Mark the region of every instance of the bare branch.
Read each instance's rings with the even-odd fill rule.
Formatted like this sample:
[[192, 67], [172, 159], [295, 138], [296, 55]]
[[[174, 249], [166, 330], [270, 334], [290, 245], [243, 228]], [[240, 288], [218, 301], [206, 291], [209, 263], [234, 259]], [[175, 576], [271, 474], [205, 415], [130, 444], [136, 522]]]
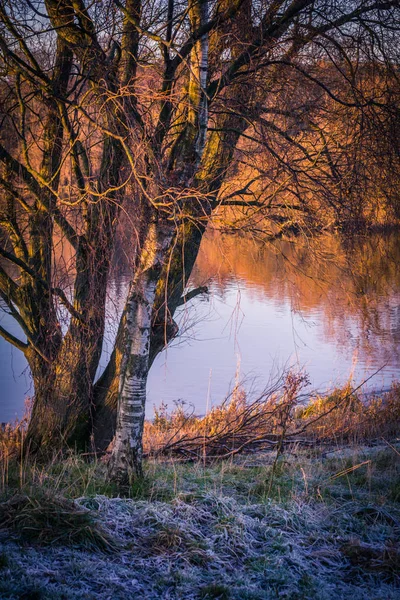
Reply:
[[29, 345], [23, 342], [16, 337], [0, 325], [0, 334], [6, 341], [10, 343], [18, 349], [25, 353], [26, 351], [29, 347]]
[[209, 291], [207, 286], [200, 286], [186, 293], [180, 300], [178, 304], [178, 307], [183, 305], [200, 295], [208, 294], [208, 290]]
[[57, 208], [51, 208], [50, 203], [47, 197], [48, 196], [52, 199], [57, 199], [57, 195], [48, 188], [42, 189], [32, 173], [21, 163], [11, 156], [2, 144], [0, 144], [0, 160], [13, 172], [15, 176], [21, 179], [29, 188], [35, 196], [41, 206], [52, 216], [57, 224], [64, 233], [72, 246], [76, 249], [78, 244], [78, 235], [72, 226]]

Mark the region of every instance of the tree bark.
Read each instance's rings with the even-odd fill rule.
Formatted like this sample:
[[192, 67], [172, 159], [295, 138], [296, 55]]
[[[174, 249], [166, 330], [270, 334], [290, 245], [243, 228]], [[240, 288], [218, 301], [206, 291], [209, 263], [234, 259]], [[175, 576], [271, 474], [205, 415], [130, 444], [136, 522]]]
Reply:
[[[197, 257], [205, 227], [200, 224], [190, 222], [179, 228], [171, 242], [168, 256], [165, 262], [157, 284], [151, 320], [150, 348], [149, 353], [149, 370], [158, 355], [178, 333], [178, 328], [174, 320], [175, 311], [179, 305]], [[114, 348], [108, 364], [104, 372], [94, 386], [94, 406], [93, 427], [94, 443], [97, 451], [104, 452], [112, 441], [115, 434], [120, 371], [123, 352], [123, 333], [126, 322], [126, 312], [124, 311], [120, 323]]]
[[85, 363], [78, 361], [78, 356], [82, 356], [82, 351], [76, 352], [70, 347], [68, 360], [54, 362], [50, 365], [36, 357], [28, 357], [34, 384], [35, 392], [33, 409], [25, 442], [25, 449], [28, 454], [37, 456], [41, 458], [48, 458], [61, 450], [69, 447], [81, 451], [87, 449], [90, 436], [90, 399], [92, 395], [91, 382], [87, 375]]
[[117, 422], [114, 446], [109, 463], [109, 476], [121, 486], [129, 484], [134, 476], [142, 476], [142, 442], [146, 396], [146, 386], [149, 366], [151, 322], [157, 284], [165, 262], [173, 235], [173, 225], [156, 221], [151, 224], [142, 255], [142, 263], [131, 284], [124, 312], [125, 322], [122, 359], [120, 367]]

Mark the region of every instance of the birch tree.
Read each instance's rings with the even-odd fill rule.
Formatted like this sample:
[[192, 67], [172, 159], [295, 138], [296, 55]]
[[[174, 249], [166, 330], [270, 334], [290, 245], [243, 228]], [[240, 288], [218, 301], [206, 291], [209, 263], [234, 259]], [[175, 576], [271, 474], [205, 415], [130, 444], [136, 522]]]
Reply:
[[[306, 234], [369, 215], [371, 190], [382, 206], [395, 202], [390, 186], [370, 175], [367, 162], [368, 123], [379, 120], [384, 128], [398, 122], [398, 1], [251, 0], [100, 0], [90, 4], [82, 0], [2, 0], [0, 38], [2, 135], [0, 144], [2, 253], [0, 288], [4, 308], [20, 324], [21, 339], [1, 327], [0, 333], [27, 356], [35, 387], [35, 400], [27, 440], [29, 450], [51, 451], [71, 444], [86, 445], [90, 437], [98, 449], [104, 449], [115, 435], [109, 473], [122, 484], [141, 473], [141, 446], [148, 371], [157, 353], [178, 333], [173, 314], [182, 301], [204, 232], [209, 223], [221, 219], [230, 230], [247, 229], [268, 239]], [[121, 219], [130, 220], [133, 252], [129, 290], [111, 358], [101, 378], [95, 380], [103, 342], [107, 286], [116, 231]], [[62, 241], [69, 247], [69, 269], [64, 273], [58, 248]]]

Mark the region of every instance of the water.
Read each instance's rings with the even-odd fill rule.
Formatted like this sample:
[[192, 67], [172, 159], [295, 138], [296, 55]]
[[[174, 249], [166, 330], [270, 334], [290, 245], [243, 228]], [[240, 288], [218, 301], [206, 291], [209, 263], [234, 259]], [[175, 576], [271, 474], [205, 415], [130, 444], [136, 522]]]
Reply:
[[[198, 297], [181, 308], [176, 317], [183, 333], [167, 350], [158, 356], [152, 368], [148, 383], [148, 416], [152, 416], [154, 407], [163, 402], [171, 406], [177, 399], [192, 404], [196, 412], [201, 413], [224, 398], [235, 379], [246, 380], [246, 386], [259, 391], [283, 369], [290, 367], [307, 371], [312, 387], [323, 391], [346, 383], [350, 376], [356, 386], [380, 369], [379, 373], [368, 382], [368, 389], [387, 389], [400, 374], [400, 239], [395, 236], [373, 236], [348, 248], [335, 236], [327, 236], [307, 245], [282, 244], [277, 247], [266, 248], [249, 238], [209, 232], [205, 238], [190, 282], [191, 286], [209, 285], [209, 295]], [[34, 393], [23, 355], [2, 340], [0, 346], [0, 386], [1, 392], [0, 421], [8, 421], [22, 415], [25, 397]], [[107, 341], [102, 361], [104, 367], [115, 332], [118, 314], [122, 307], [128, 279], [127, 273], [118, 276], [110, 286]], [[2, 324], [9, 323], [9, 317], [3, 316]]]

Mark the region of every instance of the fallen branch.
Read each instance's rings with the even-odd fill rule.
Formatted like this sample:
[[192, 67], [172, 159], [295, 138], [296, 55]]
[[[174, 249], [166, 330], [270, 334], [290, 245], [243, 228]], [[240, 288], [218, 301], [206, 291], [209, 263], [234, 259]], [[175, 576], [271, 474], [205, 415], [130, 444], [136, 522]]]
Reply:
[[154, 458], [164, 456], [186, 461], [202, 460], [207, 461], [226, 459], [242, 453], [251, 453], [259, 451], [276, 451], [277, 456], [292, 447], [312, 447], [342, 443], [369, 443], [384, 436], [393, 438], [400, 430], [400, 390], [395, 385], [385, 398], [373, 397], [363, 400], [356, 394], [363, 384], [352, 389], [348, 386], [343, 390], [337, 390], [325, 398], [305, 395], [302, 390], [308, 383], [307, 376], [289, 373], [284, 374], [279, 381], [250, 403], [245, 393], [238, 385], [219, 407], [215, 407], [207, 416], [199, 417], [185, 413], [182, 406], [170, 414], [164, 411], [154, 423], [146, 423], [144, 441], [145, 456]]

